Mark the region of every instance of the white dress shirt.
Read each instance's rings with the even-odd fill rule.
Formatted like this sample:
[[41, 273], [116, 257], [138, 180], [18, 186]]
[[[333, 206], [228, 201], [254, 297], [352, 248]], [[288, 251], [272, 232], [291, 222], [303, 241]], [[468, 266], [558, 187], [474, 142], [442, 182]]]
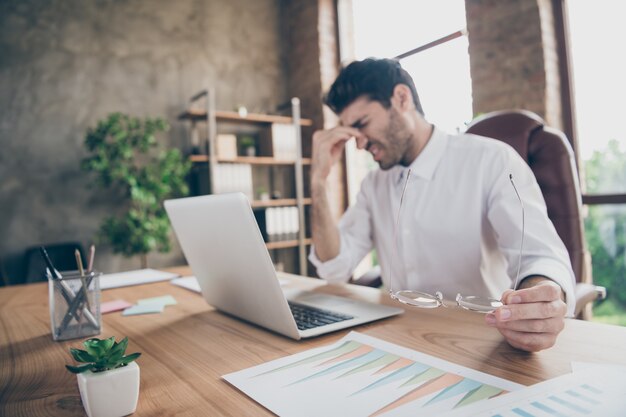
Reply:
[[410, 167], [411, 173], [404, 199], [397, 238], [394, 243], [394, 230], [407, 168], [398, 166], [385, 171], [378, 169], [369, 173], [363, 181], [355, 204], [346, 211], [339, 223], [340, 254], [332, 260], [320, 262], [312, 246], [309, 258], [320, 276], [329, 281], [347, 281], [362, 258], [375, 247], [385, 287], [395, 290], [411, 289], [432, 294], [440, 290], [446, 299], [454, 299], [458, 293], [467, 296], [488, 296], [499, 299], [505, 290], [513, 287], [517, 272], [522, 234], [522, 210], [509, 179], [512, 175], [524, 205], [525, 215], [524, 245], [519, 279], [532, 275], [542, 275], [558, 283], [565, 292], [569, 316], [573, 315], [575, 303], [574, 276], [567, 251], [548, 216], [542, 193], [530, 168], [514, 149], [501, 141], [469, 134], [449, 135], [435, 128], [429, 141]]

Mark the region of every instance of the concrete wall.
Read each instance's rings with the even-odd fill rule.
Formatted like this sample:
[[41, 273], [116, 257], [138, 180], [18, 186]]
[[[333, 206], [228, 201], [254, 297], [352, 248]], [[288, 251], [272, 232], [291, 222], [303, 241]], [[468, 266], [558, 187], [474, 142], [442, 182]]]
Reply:
[[[188, 127], [175, 119], [191, 95], [208, 85], [216, 86], [219, 109], [231, 109], [240, 102], [255, 111], [273, 111], [276, 105], [288, 99], [279, 15], [280, 0], [134, 0], [130, 1], [96, 0], [1, 0], [0, 8], [0, 257], [7, 259], [10, 270], [15, 266], [12, 260], [27, 246], [70, 240], [91, 243], [102, 218], [120, 205], [88, 187], [88, 178], [79, 168], [80, 161], [85, 155], [83, 141], [85, 130], [112, 111], [119, 111], [139, 116], [161, 116], [169, 120], [172, 128], [165, 139], [169, 145], [185, 149], [188, 145]], [[99, 250], [96, 266], [111, 271], [139, 267], [139, 260], [112, 256], [104, 247]], [[177, 247], [170, 255], [150, 255], [149, 266], [161, 266], [183, 262]]]

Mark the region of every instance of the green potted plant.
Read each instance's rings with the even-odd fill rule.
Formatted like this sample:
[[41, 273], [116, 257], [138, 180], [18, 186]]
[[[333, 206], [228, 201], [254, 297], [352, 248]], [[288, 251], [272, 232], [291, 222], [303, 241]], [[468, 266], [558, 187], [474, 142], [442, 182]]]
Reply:
[[186, 178], [192, 164], [185, 160], [178, 149], [163, 150], [157, 141], [156, 133], [168, 131], [168, 125], [162, 118], [149, 118], [141, 119], [118, 113], [113, 113], [103, 120], [99, 121], [96, 127], [88, 129], [84, 143], [90, 154], [82, 163], [82, 168], [97, 174], [97, 183], [107, 189], [118, 192], [122, 195], [124, 210], [116, 216], [108, 216], [101, 225], [99, 235], [101, 241], [111, 244], [114, 252], [129, 257], [140, 255], [142, 269], [147, 267], [147, 254], [155, 250], [167, 253], [170, 249], [170, 225], [162, 203], [164, 199], [184, 196], [188, 194]]
[[140, 376], [139, 367], [135, 361], [142, 353], [125, 354], [128, 343], [128, 337], [116, 343], [115, 337], [105, 339], [91, 338], [82, 343], [86, 350], [70, 348], [70, 352], [75, 361], [85, 364], [78, 366], [65, 365], [69, 371], [76, 374], [82, 402], [88, 417], [119, 417], [134, 413], [136, 409], [139, 394]]
[[253, 136], [249, 135], [241, 135], [239, 141], [240, 139], [240, 145], [242, 150], [242, 154], [246, 156], [252, 156], [250, 157], [256, 156], [256, 142]]

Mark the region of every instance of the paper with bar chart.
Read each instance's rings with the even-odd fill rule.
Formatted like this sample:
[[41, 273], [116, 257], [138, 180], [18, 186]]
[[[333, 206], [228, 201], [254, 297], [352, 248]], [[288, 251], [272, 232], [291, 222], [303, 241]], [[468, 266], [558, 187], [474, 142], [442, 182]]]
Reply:
[[281, 416], [376, 416], [383, 415], [389, 417], [412, 416], [434, 416], [518, 389], [524, 386], [356, 332], [352, 332], [339, 341], [329, 346], [313, 349], [223, 376], [223, 378], [271, 411]]
[[545, 381], [507, 395], [471, 405], [461, 410], [445, 413], [444, 417], [580, 417], [585, 416], [624, 417], [626, 413], [626, 368], [618, 366], [596, 365], [591, 365], [579, 371], [575, 368], [573, 373]]

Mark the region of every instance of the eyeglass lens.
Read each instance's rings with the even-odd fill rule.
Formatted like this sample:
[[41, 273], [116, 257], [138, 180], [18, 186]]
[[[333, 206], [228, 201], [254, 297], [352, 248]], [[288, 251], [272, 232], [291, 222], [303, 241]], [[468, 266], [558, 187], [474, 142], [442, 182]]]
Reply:
[[[436, 308], [440, 306], [448, 307], [443, 300], [443, 296], [441, 292], [436, 292], [435, 295], [423, 292], [412, 290], [394, 290], [393, 285], [393, 278], [391, 275], [389, 292], [391, 298], [401, 303], [412, 306], [423, 308]], [[503, 305], [501, 301], [490, 297], [472, 296], [464, 296], [458, 293], [456, 299], [456, 304], [460, 307], [466, 310], [479, 313], [488, 313], [492, 312]], [[394, 229], [394, 255], [398, 253], [397, 240], [404, 198], [412, 170], [408, 169], [406, 178], [402, 192]], [[522, 212], [522, 236], [519, 255], [517, 276], [513, 288], [517, 288], [521, 266], [521, 259], [523, 247], [524, 229], [524, 209], [523, 204], [513, 180], [512, 174], [509, 174], [509, 178], [520, 204]]]

